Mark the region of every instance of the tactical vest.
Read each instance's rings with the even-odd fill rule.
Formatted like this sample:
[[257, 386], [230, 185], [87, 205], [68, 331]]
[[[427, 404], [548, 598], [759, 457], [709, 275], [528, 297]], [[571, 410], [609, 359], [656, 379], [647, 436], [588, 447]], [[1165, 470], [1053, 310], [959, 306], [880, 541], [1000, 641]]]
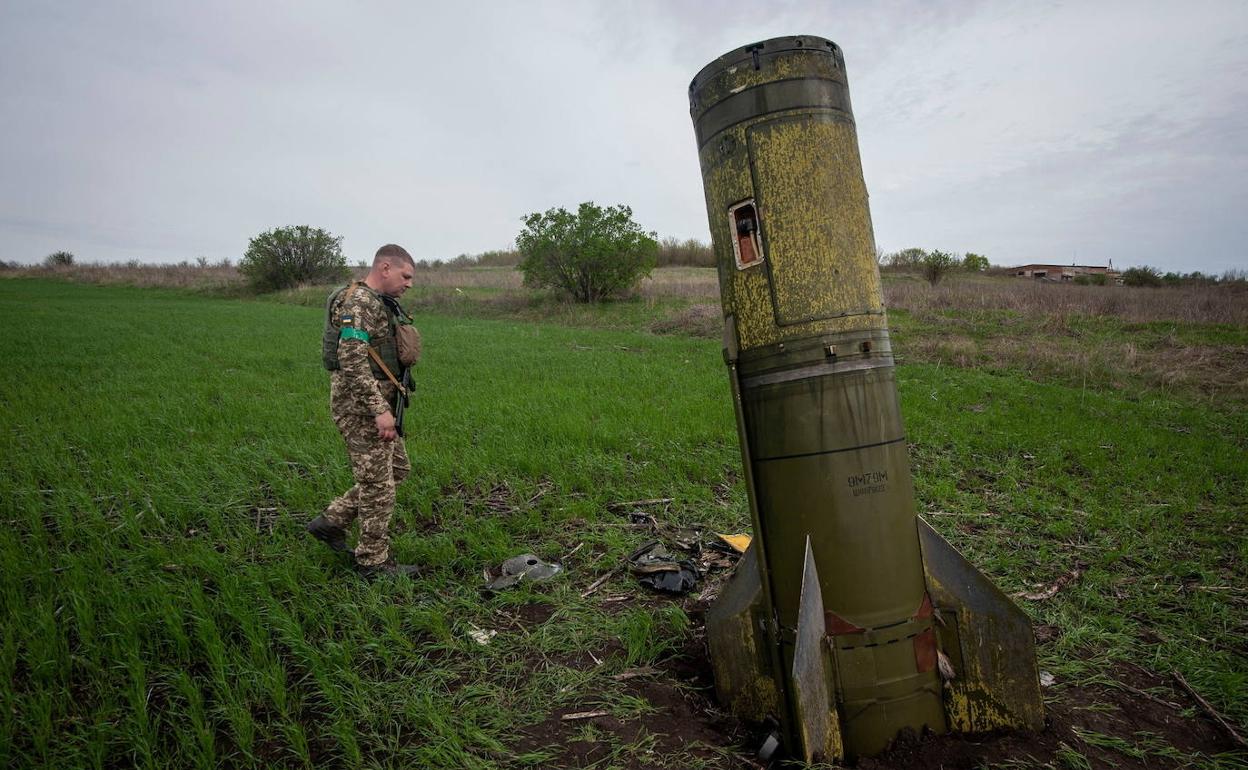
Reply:
[[[361, 282], [337, 289], [331, 292], [327, 298], [325, 314], [325, 324], [322, 341], [322, 361], [326, 370], [333, 371], [341, 368], [338, 359], [338, 345], [341, 329], [333, 316], [333, 306], [341, 294], [355, 286], [376, 296], [369, 287]], [[382, 301], [387, 317], [387, 326], [384, 334], [370, 336], [369, 343], [377, 352], [380, 358], [396, 377], [402, 377], [403, 368], [399, 361], [396, 340], [396, 319], [388, 306]], [[379, 380], [388, 380], [386, 374], [370, 356], [369, 363], [374, 377]]]

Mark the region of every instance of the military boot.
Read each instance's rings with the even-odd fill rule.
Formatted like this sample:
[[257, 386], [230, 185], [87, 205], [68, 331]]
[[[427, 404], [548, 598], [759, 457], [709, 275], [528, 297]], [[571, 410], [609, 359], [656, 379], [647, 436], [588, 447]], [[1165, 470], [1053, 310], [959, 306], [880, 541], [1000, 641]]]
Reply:
[[416, 578], [423, 572], [421, 567], [414, 565], [397, 564], [395, 558], [391, 557], [378, 565], [365, 565], [355, 562], [355, 569], [360, 575], [370, 582], [379, 578], [398, 576], [403, 576], [411, 578]]
[[346, 531], [328, 520], [321, 514], [307, 524], [306, 529], [312, 536], [324, 543], [336, 552], [343, 553], [349, 551], [346, 539]]

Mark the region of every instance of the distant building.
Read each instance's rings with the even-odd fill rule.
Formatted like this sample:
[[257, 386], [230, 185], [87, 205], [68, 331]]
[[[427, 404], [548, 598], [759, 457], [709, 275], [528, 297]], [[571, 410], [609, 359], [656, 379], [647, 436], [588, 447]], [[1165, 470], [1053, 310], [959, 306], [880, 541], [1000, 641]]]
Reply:
[[1117, 280], [1119, 274], [1110, 266], [1038, 264], [1028, 264], [1012, 268], [1014, 276], [1041, 280], [1059, 282], [1073, 281], [1077, 276], [1086, 275], [1105, 275], [1110, 280]]

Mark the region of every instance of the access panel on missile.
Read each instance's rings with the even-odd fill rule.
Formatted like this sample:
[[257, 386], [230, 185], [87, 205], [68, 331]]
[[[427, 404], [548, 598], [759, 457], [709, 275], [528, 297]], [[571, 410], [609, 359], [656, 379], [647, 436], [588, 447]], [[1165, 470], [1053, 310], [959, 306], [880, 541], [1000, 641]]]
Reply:
[[833, 761], [880, 753], [902, 733], [972, 732], [1002, 728], [1038, 729], [1044, 722], [1031, 628], [1027, 616], [917, 516], [872, 229], [842, 51], [828, 39], [794, 35], [734, 49], [698, 72], [689, 89], [724, 315], [724, 354], [729, 370], [755, 538], [733, 581], [707, 615], [708, 636], [720, 700], [745, 718], [779, 720], [787, 753], [799, 759]]

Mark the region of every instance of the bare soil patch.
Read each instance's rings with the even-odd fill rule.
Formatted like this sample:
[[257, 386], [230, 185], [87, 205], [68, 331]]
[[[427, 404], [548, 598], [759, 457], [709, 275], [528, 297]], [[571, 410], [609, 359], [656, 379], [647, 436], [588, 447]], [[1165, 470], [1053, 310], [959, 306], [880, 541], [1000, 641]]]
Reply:
[[[1083, 757], [1091, 766], [1133, 769], [1189, 767], [1193, 758], [1228, 754], [1236, 748], [1173, 682], [1153, 672], [1124, 663], [1106, 673], [1121, 686], [1056, 683], [1046, 690], [1046, 727], [1037, 733], [1005, 732], [971, 735], [927, 736], [920, 740], [903, 741], [880, 757], [860, 759], [855, 766], [863, 770], [949, 770], [999, 766], [1009, 764], [1066, 767]], [[682, 651], [657, 663], [650, 672], [619, 684], [627, 693], [648, 702], [654, 710], [625, 720], [609, 714], [569, 721], [562, 717], [580, 710], [574, 707], [551, 713], [542, 722], [520, 729], [514, 748], [519, 752], [543, 750], [554, 754], [548, 768], [587, 768], [609, 757], [615, 744], [634, 744], [648, 736], [653, 741], [651, 752], [629, 752], [611, 760], [627, 768], [663, 768], [666, 754], [700, 759], [715, 767], [764, 767], [754, 756], [765, 730], [759, 726], [745, 723], [720, 709], [715, 696], [713, 675], [706, 650], [703, 627], [706, 602], [694, 597], [682, 601], [695, 626]], [[1039, 637], [1043, 644], [1050, 627], [1041, 627]], [[613, 653], [605, 649], [597, 658]]]
[[[632, 752], [617, 758], [618, 766], [631, 769], [668, 767], [664, 756], [676, 755], [703, 760], [714, 766], [732, 766], [728, 754], [744, 751], [742, 747], [748, 744], [749, 727], [718, 709], [703, 642], [699, 633], [678, 655], [667, 659], [653, 669], [624, 680], [620, 686], [623, 691], [650, 704], [653, 710], [630, 719], [621, 719], [609, 714], [580, 719], [568, 720], [563, 717], [583, 710], [575, 707], [561, 709], [540, 722], [520, 730], [515, 748], [521, 752], [545, 750], [557, 755], [547, 767], [577, 768], [588, 767], [609, 757], [615, 744], [631, 745], [650, 739], [650, 750], [643, 752]], [[587, 739], [586, 735], [598, 735], [597, 739]], [[612, 652], [605, 649], [597, 658]], [[592, 713], [593, 708], [587, 705], [584, 711]]]
[[[1191, 755], [1209, 756], [1229, 752], [1236, 748], [1207, 719], [1184, 717], [1180, 710], [1191, 703], [1179, 691], [1166, 698], [1180, 708], [1170, 707], [1129, 690], [1108, 686], [1063, 686], [1059, 684], [1047, 692], [1045, 729], [1035, 733], [995, 733], [979, 735], [946, 735], [898, 746], [877, 758], [861, 760], [856, 766], [862, 770], [896, 770], [902, 768], [928, 770], [991, 767], [1012, 761], [1066, 766], [1067, 758], [1079, 753], [1094, 767], [1143, 768], [1175, 768], [1188, 766]], [[1109, 671], [1109, 676], [1127, 686], [1141, 691], [1168, 685], [1167, 681], [1152, 672], [1124, 665]], [[1165, 756], [1180, 753], [1188, 757]]]

